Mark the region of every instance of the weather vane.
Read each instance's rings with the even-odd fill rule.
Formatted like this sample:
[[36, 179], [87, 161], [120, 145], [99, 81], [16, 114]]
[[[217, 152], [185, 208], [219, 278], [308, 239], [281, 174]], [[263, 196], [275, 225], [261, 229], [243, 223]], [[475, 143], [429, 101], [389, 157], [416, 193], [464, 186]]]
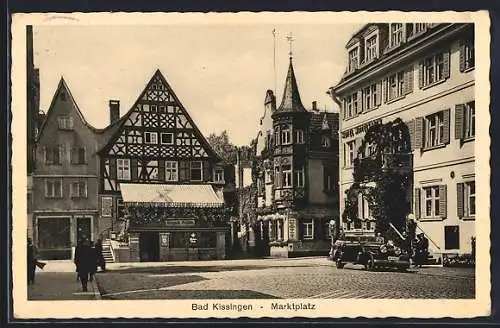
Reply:
[[292, 35], [292, 32], [290, 32], [289, 36], [286, 37], [286, 38], [290, 45], [289, 46], [290, 48], [289, 55], [291, 59], [293, 54], [292, 47], [292, 42], [295, 41], [295, 40]]

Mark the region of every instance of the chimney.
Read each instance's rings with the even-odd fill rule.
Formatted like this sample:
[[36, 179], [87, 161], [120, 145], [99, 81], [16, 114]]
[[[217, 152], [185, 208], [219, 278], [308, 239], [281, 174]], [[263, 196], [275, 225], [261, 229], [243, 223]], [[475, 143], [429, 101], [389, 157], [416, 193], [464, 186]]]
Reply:
[[313, 101], [312, 104], [312, 110], [316, 112], [318, 112], [317, 103], [317, 101]]
[[112, 124], [119, 120], [120, 116], [120, 104], [119, 100], [110, 100], [109, 102], [110, 120], [110, 124]]

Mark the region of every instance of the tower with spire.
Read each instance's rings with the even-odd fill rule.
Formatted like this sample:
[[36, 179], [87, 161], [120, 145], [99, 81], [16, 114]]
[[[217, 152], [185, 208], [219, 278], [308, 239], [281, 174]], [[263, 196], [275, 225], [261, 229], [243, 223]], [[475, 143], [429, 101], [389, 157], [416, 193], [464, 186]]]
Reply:
[[303, 255], [320, 254], [327, 255], [330, 249], [330, 243], [328, 239], [328, 223], [332, 220], [338, 220], [338, 194], [337, 190], [338, 174], [338, 113], [319, 112], [314, 101], [309, 111], [302, 103], [294, 67], [294, 61], [291, 46], [293, 39], [291, 36], [287, 37], [290, 42], [289, 63], [280, 105], [276, 107], [276, 100], [272, 91], [268, 90], [266, 94], [264, 115], [260, 121], [260, 129], [257, 139], [256, 170], [255, 174], [257, 193], [257, 219], [252, 228], [254, 235], [257, 254], [267, 256], [286, 256], [291, 257]]

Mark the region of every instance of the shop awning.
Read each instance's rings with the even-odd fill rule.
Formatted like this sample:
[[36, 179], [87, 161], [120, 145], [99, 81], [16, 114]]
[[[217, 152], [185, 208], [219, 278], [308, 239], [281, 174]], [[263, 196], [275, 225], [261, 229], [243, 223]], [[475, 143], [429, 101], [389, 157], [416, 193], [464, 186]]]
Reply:
[[188, 185], [149, 184], [131, 184], [121, 183], [120, 187], [123, 203], [130, 205], [143, 205], [173, 207], [222, 207], [224, 204], [224, 200], [217, 195], [211, 185], [196, 185], [192, 184]]

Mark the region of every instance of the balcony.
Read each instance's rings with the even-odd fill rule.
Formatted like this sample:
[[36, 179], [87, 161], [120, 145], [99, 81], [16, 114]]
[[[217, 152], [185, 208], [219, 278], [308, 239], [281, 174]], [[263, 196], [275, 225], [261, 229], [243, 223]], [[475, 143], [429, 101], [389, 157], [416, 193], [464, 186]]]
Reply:
[[411, 153], [395, 153], [393, 154], [377, 154], [360, 159], [356, 159], [355, 166], [358, 165], [357, 174], [360, 181], [368, 181], [373, 179], [378, 173], [392, 171], [389, 173], [400, 174], [411, 173], [413, 166], [413, 157]]

